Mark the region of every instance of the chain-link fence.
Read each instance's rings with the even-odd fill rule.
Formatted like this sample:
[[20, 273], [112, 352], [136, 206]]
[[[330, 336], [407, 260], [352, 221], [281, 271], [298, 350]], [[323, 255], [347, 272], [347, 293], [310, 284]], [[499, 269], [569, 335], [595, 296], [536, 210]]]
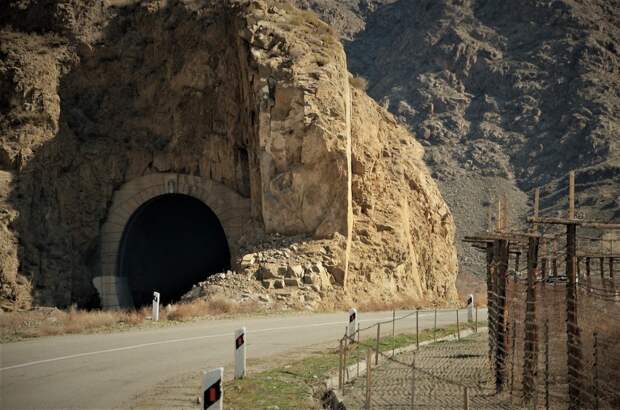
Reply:
[[[469, 310], [419, 310], [398, 316], [393, 312], [392, 319], [375, 323], [370, 326], [358, 328], [353, 334], [346, 334], [340, 341], [340, 354], [338, 378], [338, 389], [353, 404], [352, 408], [367, 408], [380, 409], [407, 408], [429, 405], [433, 408], [468, 408], [470, 401], [482, 404], [482, 397], [493, 392], [489, 369], [486, 341], [482, 340], [472, 344], [465, 336], [479, 331], [478, 309], [473, 307]], [[422, 320], [426, 322], [425, 326], [419, 325]], [[427, 326], [430, 319], [433, 326]]]

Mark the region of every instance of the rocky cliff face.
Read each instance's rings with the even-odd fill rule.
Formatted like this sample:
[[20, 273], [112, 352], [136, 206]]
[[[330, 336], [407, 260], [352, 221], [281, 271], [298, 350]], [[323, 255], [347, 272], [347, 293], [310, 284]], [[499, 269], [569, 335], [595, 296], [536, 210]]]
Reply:
[[[314, 9], [327, 21], [334, 22], [344, 36], [351, 71], [367, 78], [369, 95], [386, 107], [419, 138], [426, 150], [425, 161], [431, 169], [457, 221], [457, 237], [484, 227], [486, 208], [494, 199], [491, 192], [507, 193], [514, 220], [528, 209], [527, 195], [534, 187], [541, 186], [545, 211], [553, 214], [565, 208], [566, 175], [569, 170], [577, 169], [578, 207], [589, 217], [607, 220], [620, 218], [620, 86], [620, 4], [616, 1], [519, 1], [351, 0], [347, 1], [299, 0], [297, 4]], [[470, 271], [480, 271], [480, 262], [469, 248], [460, 246], [461, 267]]]
[[396, 290], [405, 295], [442, 300], [454, 298], [455, 259], [452, 218], [420, 159], [423, 150], [392, 118], [359, 91], [351, 90], [344, 51], [332, 29], [310, 13], [297, 10], [284, 1], [218, 1], [203, 5], [186, 2], [105, 5], [97, 1], [5, 2], [0, 10], [2, 16], [0, 78], [2, 116], [0, 120], [0, 242], [3, 300], [24, 307], [32, 294], [36, 303], [96, 305], [101, 301], [92, 283], [115, 283], [124, 228], [117, 221], [128, 221], [135, 209], [160, 194], [177, 192], [201, 199], [218, 214], [226, 232], [235, 271], [260, 281], [265, 288], [289, 286], [301, 292], [315, 289], [328, 299], [339, 292], [352, 299], [370, 295], [387, 298]]

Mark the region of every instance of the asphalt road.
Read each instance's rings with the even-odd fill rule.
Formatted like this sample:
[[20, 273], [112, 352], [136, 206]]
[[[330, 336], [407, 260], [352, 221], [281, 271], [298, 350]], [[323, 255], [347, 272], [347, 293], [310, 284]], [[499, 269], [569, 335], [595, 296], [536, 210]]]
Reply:
[[[324, 314], [289, 314], [282, 316], [203, 321], [164, 328], [101, 334], [47, 337], [0, 345], [0, 409], [53, 409], [122, 408], [133, 397], [172, 377], [203, 369], [224, 366], [227, 373], [232, 371], [235, 328], [247, 326], [247, 359], [262, 358], [287, 353], [294, 357], [295, 349], [332, 341], [342, 336], [347, 320], [347, 313]], [[359, 313], [361, 328], [392, 318], [391, 312]], [[437, 312], [438, 326], [456, 322], [455, 310]], [[432, 311], [419, 313], [420, 329], [433, 328], [434, 316]], [[396, 332], [415, 329], [415, 314], [397, 322]], [[391, 323], [382, 326], [382, 335], [391, 334]], [[480, 310], [478, 320], [486, 320], [486, 310]], [[466, 319], [466, 310], [460, 310], [460, 320]], [[370, 330], [362, 334], [362, 338], [374, 336]], [[411, 312], [396, 311], [397, 318]]]

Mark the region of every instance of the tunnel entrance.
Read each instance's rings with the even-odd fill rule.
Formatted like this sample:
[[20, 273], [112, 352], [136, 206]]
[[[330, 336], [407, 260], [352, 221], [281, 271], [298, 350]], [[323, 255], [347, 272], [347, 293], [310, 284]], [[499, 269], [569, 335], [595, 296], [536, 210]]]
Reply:
[[125, 228], [120, 246], [118, 274], [127, 278], [134, 305], [140, 307], [151, 303], [153, 290], [161, 293], [161, 302], [165, 304], [176, 301], [196, 283], [213, 274], [230, 268], [230, 253], [225, 233], [215, 213], [203, 202], [190, 196], [181, 194], [166, 194], [151, 199], [138, 208], [131, 217]]

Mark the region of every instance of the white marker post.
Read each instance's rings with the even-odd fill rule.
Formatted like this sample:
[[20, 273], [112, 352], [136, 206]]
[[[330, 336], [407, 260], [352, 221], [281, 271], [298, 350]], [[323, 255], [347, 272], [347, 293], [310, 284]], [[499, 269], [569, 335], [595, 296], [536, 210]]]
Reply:
[[246, 373], [246, 328], [244, 327], [235, 331], [235, 370], [234, 379], [240, 379], [244, 377]]
[[206, 371], [203, 371], [203, 377], [202, 388], [203, 396], [202, 398], [203, 410], [223, 410], [223, 394], [222, 381], [224, 368], [217, 368]]
[[474, 303], [474, 295], [470, 294], [467, 301], [467, 318], [468, 322], [473, 322], [474, 318], [474, 312], [475, 308]]
[[154, 291], [153, 296], [152, 317], [153, 322], [154, 321], [158, 321], [159, 320], [159, 316], [160, 306], [159, 307], [160, 301], [160, 293]]
[[353, 307], [349, 312], [348, 334], [348, 335], [352, 344], [355, 340], [355, 334], [357, 330], [358, 326], [357, 310]]

